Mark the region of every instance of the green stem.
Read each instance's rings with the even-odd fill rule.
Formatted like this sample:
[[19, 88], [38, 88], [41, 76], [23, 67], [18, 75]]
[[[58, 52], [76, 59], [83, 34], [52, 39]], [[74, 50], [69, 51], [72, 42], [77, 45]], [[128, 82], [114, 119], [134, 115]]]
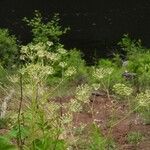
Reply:
[[18, 135], [18, 145], [20, 150], [23, 150], [23, 143], [21, 133], [21, 113], [22, 107], [23, 97], [23, 93], [22, 80], [22, 73], [20, 76], [20, 101], [18, 113], [18, 126], [19, 130]]

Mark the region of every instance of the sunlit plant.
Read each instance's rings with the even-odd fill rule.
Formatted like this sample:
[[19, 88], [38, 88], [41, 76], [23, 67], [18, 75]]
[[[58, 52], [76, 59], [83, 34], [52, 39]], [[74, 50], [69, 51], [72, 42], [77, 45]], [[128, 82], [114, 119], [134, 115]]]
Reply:
[[117, 95], [118, 94], [119, 96], [126, 97], [124, 96], [129, 96], [133, 93], [133, 89], [125, 85], [125, 84], [118, 83], [114, 85], [113, 88], [113, 89]]
[[100, 80], [106, 77], [107, 76], [112, 74], [113, 70], [113, 68], [98, 68], [94, 69], [93, 73], [93, 77], [94, 77], [98, 80]]
[[144, 92], [139, 93], [136, 97], [136, 105], [138, 105], [139, 106], [137, 111], [144, 117], [144, 120], [146, 124], [149, 124], [150, 122], [149, 115], [150, 117], [150, 91], [148, 90], [147, 90]]
[[76, 90], [76, 97], [75, 98], [79, 101], [84, 103], [88, 103], [89, 101], [89, 97], [91, 94], [91, 87], [89, 85], [85, 84], [85, 85], [78, 86]]
[[27, 23], [28, 26], [32, 28], [33, 40], [33, 42], [37, 43], [40, 42], [45, 42], [49, 41], [49, 40], [54, 42], [55, 44], [59, 44], [59, 42], [60, 36], [61, 36], [67, 32], [69, 28], [67, 28], [63, 29], [59, 24], [59, 20], [60, 20], [58, 16], [60, 15], [56, 14], [55, 14], [51, 20], [44, 23], [41, 13], [39, 11], [35, 11], [35, 14], [33, 18], [31, 19], [26, 18], [26, 16], [23, 20]]
[[[92, 75], [95, 81], [94, 85], [93, 83], [95, 89], [95, 85], [99, 85], [99, 89], [102, 89], [107, 93], [108, 98], [110, 98], [109, 90], [110, 86], [110, 76], [113, 72], [115, 70], [111, 67], [107, 68], [109, 67], [101, 67], [97, 68], [93, 68], [93, 70]], [[96, 88], [97, 89], [98, 91], [98, 88]]]

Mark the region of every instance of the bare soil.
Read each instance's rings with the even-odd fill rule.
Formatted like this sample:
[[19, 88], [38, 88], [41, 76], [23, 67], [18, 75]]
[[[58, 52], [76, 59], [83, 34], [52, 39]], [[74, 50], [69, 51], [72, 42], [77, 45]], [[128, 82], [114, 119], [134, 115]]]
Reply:
[[[109, 133], [111, 133], [111, 138], [114, 139], [115, 143], [116, 143], [119, 150], [150, 150], [150, 124], [144, 124], [143, 120], [138, 113], [134, 113], [129, 109], [127, 104], [124, 100], [119, 102], [114, 100], [113, 97], [109, 98], [104, 94], [99, 94], [101, 95], [92, 95], [90, 99], [90, 106], [93, 105], [93, 109], [94, 111], [93, 116], [89, 110], [89, 107], [85, 106], [84, 111], [75, 114], [74, 117], [74, 125], [77, 126], [82, 123], [87, 125], [93, 123], [93, 121], [97, 123], [97, 124], [100, 128], [104, 136], [106, 136], [106, 137], [110, 135]], [[127, 138], [127, 134], [131, 132], [139, 132], [143, 135], [143, 139], [137, 144], [132, 144], [128, 143]], [[63, 98], [58, 98], [54, 99], [58, 102], [66, 103], [73, 97], [65, 97]], [[110, 126], [111, 128], [113, 130], [110, 130]]]

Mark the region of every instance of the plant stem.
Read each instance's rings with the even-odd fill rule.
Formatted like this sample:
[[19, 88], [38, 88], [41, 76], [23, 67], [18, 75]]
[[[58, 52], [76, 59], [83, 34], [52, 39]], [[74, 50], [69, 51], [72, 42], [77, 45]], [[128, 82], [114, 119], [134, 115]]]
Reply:
[[108, 99], [110, 100], [110, 97], [109, 90], [106, 86], [105, 83], [102, 82], [102, 86], [103, 84], [104, 89], [107, 94]]
[[21, 133], [21, 112], [22, 108], [23, 96], [23, 89], [22, 78], [22, 74], [20, 74], [20, 100], [18, 114], [18, 130], [19, 128], [18, 135], [18, 146], [20, 150], [23, 150], [23, 143]]

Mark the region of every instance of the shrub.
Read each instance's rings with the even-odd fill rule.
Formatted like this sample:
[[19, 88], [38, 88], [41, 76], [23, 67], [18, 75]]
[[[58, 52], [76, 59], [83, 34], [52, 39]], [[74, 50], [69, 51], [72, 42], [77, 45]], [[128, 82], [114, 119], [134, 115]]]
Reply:
[[126, 33], [118, 44], [122, 49], [124, 51], [121, 53], [125, 52], [127, 57], [127, 60], [129, 56], [132, 55], [137, 54], [135, 53], [139, 52], [137, 53], [145, 51], [145, 48], [142, 47], [141, 42], [140, 40], [136, 41], [138, 40], [132, 40]]
[[[69, 28], [62, 29], [60, 25], [59, 24], [59, 18], [57, 14], [49, 21], [45, 23], [41, 15], [38, 11], [35, 11], [35, 16], [31, 19], [24, 18], [24, 21], [32, 28], [33, 38], [33, 43], [26, 45], [28, 46], [23, 46], [21, 50], [21, 58], [25, 64], [27, 61], [28, 63], [32, 62], [36, 63], [38, 61], [43, 61], [44, 64], [50, 65], [54, 68], [55, 72], [53, 76], [54, 77], [49, 78], [48, 81], [51, 85], [61, 82], [61, 79], [65, 72], [66, 71], [70, 72], [67, 68], [71, 70], [72, 69], [76, 70], [76, 75], [71, 78], [77, 81], [74, 82], [78, 83], [81, 80], [86, 78], [86, 69], [84, 60], [82, 60], [80, 52], [74, 49], [70, 51], [65, 50], [59, 40], [61, 36], [61, 35], [65, 34], [68, 29]], [[66, 83], [67, 85], [67, 81], [66, 79]]]
[[128, 65], [126, 66], [128, 67], [126, 67], [129, 72], [132, 72], [136, 74], [136, 83], [135, 85], [140, 87], [142, 91], [143, 88], [143, 90], [147, 88], [148, 86], [149, 88], [150, 82], [150, 53], [148, 50], [147, 52], [132, 54], [134, 55], [130, 56]]
[[99, 64], [95, 67], [91, 68], [91, 73], [90, 71], [91, 77], [90, 82], [95, 84], [100, 84], [99, 90], [103, 90], [109, 94], [109, 93], [113, 87], [114, 84], [116, 84], [116, 82], [124, 83], [125, 81], [123, 77], [122, 76], [123, 69], [120, 68], [114, 63], [110, 60], [106, 60], [102, 59], [97, 63]]
[[88, 82], [88, 74], [86, 64], [84, 60], [82, 58], [82, 53], [79, 51], [75, 49], [72, 50], [68, 52], [68, 56], [65, 58], [64, 59], [69, 66], [71, 66], [75, 67], [76, 71], [75, 77], [74, 75], [73, 78], [72, 78], [74, 82], [76, 85], [81, 84]]
[[0, 62], [3, 67], [12, 67], [15, 63], [16, 65], [16, 62], [18, 54], [18, 50], [17, 41], [15, 37], [15, 36], [9, 34], [8, 30], [6, 29], [0, 29]]
[[53, 18], [49, 21], [45, 23], [44, 24], [43, 19], [40, 12], [36, 11], [35, 12], [35, 16], [31, 19], [26, 18], [26, 17], [23, 19], [27, 24], [30, 28], [31, 26], [33, 37], [33, 42], [38, 43], [38, 42], [42, 42], [53, 41], [55, 44], [60, 41], [59, 40], [60, 36], [62, 36], [68, 29], [69, 28], [62, 29], [60, 25], [59, 24], [59, 19], [58, 14], [55, 14]]
[[140, 40], [131, 40], [128, 35], [124, 35], [122, 39], [119, 43], [119, 44], [123, 50], [126, 54], [126, 56], [125, 57], [128, 62], [126, 66], [124, 67], [128, 72], [135, 73], [136, 77], [132, 80], [128, 81], [135, 86], [136, 86], [138, 91], [141, 90], [145, 90], [149, 87], [150, 83], [150, 50], [146, 48], [143, 47]]
[[[120, 65], [114, 61], [113, 60], [105, 59], [101, 59], [98, 63], [98, 67], [111, 68], [113, 69], [112, 73], [110, 74], [109, 85], [109, 89], [112, 89], [114, 84], [116, 84], [116, 82], [125, 83], [125, 81], [123, 77], [122, 76], [122, 75], [124, 71], [124, 69], [120, 67]], [[107, 78], [108, 77], [104, 78], [104, 81], [107, 85]]]

